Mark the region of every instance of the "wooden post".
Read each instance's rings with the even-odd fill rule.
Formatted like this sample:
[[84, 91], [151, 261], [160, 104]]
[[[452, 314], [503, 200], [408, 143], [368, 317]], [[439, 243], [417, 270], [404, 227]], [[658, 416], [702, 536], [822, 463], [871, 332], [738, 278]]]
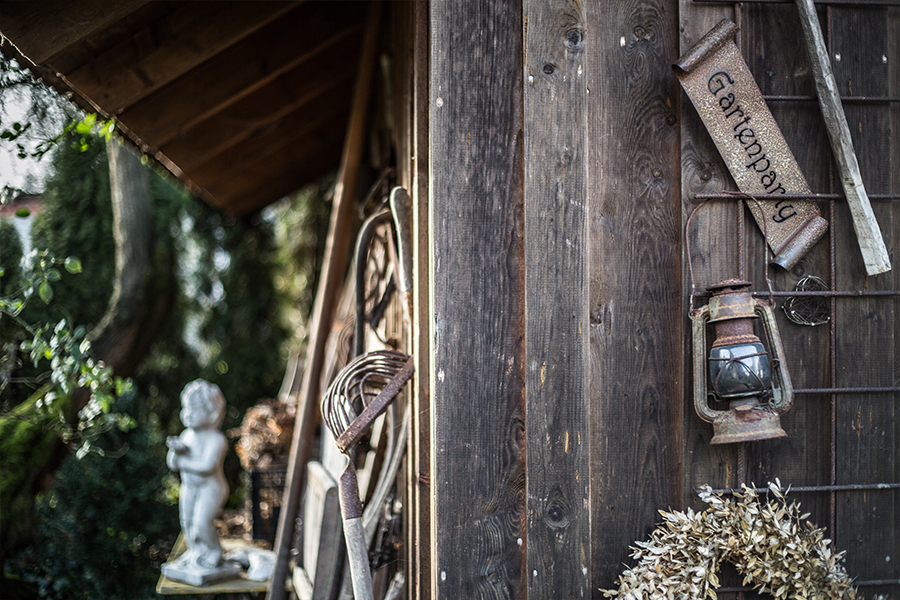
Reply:
[[285, 596], [284, 583], [288, 575], [289, 552], [295, 521], [305, 482], [306, 466], [310, 458], [312, 443], [319, 414], [319, 377], [325, 358], [325, 346], [332, 323], [334, 305], [346, 272], [347, 258], [351, 244], [350, 233], [355, 203], [355, 192], [366, 131], [366, 124], [372, 79], [377, 53], [383, 4], [379, 1], [372, 3], [360, 60], [356, 86], [341, 164], [335, 187], [334, 201], [322, 272], [310, 322], [310, 336], [307, 358], [300, 391], [284, 496], [275, 541], [276, 562], [272, 579], [273, 584], [267, 595], [268, 600], [282, 600]]
[[880, 230], [863, 183], [853, 146], [849, 127], [841, 104], [840, 97], [828, 53], [819, 24], [813, 0], [797, 0], [801, 24], [814, 76], [819, 101], [835, 160], [838, 166], [840, 179], [850, 210], [867, 274], [871, 276], [891, 270], [890, 259]]
[[589, 239], [587, 107], [585, 48], [594, 42], [586, 32], [581, 6], [568, 0], [525, 0], [524, 5], [526, 61], [524, 66], [525, 162], [525, 313], [526, 483], [527, 597], [541, 599], [590, 597], [591, 593], [590, 444], [589, 421]]
[[522, 85], [522, 21], [519, 3], [432, 2], [430, 9], [431, 42], [430, 117], [430, 269], [431, 291], [431, 461], [432, 519], [431, 598], [454, 600], [461, 598], [524, 598], [524, 529], [522, 509], [524, 498], [524, 301]]
[[429, 11], [427, 3], [413, 2], [414, 48], [412, 82], [412, 141], [411, 190], [413, 197], [414, 265], [414, 311], [412, 331], [412, 348], [415, 359], [416, 376], [414, 380], [415, 390], [411, 395], [412, 409], [412, 443], [409, 450], [410, 498], [409, 509], [412, 516], [408, 525], [414, 529], [410, 539], [410, 567], [408, 580], [409, 598], [431, 598], [431, 470], [430, 393], [430, 324], [431, 306], [429, 296], [429, 164], [429, 111], [430, 107], [429, 86]]

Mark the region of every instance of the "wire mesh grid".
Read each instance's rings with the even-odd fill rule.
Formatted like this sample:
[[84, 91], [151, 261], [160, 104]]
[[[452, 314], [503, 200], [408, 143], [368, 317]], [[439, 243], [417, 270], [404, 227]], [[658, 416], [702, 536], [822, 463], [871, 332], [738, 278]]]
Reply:
[[[823, 285], [814, 285], [790, 291], [754, 292], [754, 296], [779, 298], [783, 303], [800, 300], [815, 300], [824, 303], [824, 313], [816, 324], [828, 325], [828, 367], [830, 381], [827, 387], [793, 389], [796, 395], [819, 395], [828, 398], [830, 412], [829, 453], [829, 481], [820, 485], [790, 487], [793, 492], [829, 494], [829, 531], [837, 532], [837, 495], [843, 492], [866, 492], [879, 493], [900, 491], [900, 481], [885, 481], [863, 484], [859, 483], [839, 484], [837, 476], [839, 458], [837, 453], [838, 397], [854, 394], [862, 394], [898, 398], [900, 387], [843, 387], [838, 385], [837, 375], [839, 371], [837, 344], [841, 326], [837, 306], [838, 299], [900, 297], [900, 290], [838, 289], [836, 240], [835, 229], [837, 204], [845, 200], [843, 193], [835, 187], [834, 164], [829, 162], [828, 191], [823, 193], [785, 195], [785, 199], [812, 200], [828, 207], [829, 237], [829, 271], [827, 281], [819, 279]], [[819, 8], [824, 9], [826, 26], [823, 32], [832, 57], [833, 26], [835, 17], [833, 7], [863, 8], [872, 7], [900, 7], [899, 0], [813, 0]], [[736, 266], [740, 279], [745, 279], [744, 232], [744, 210], [735, 210], [736, 232], [735, 244]], [[789, 4], [795, 0], [745, 0], [738, 2], [723, 0], [692, 0], [698, 4], [732, 5], [735, 23], [741, 25], [742, 5]], [[842, 96], [840, 101], [846, 106], [900, 105], [900, 97], [891, 95], [877, 96]], [[747, 443], [739, 443], [737, 450], [737, 487], [714, 490], [723, 493], [739, 492], [742, 485], [746, 484]], [[762, 95], [766, 103], [816, 103], [818, 97], [799, 95]], [[743, 203], [744, 199], [731, 193], [696, 194], [694, 202], [718, 201]], [[859, 588], [900, 585], [900, 579], [860, 579], [854, 583]], [[872, 203], [895, 203], [900, 201], [900, 194], [868, 194]], [[743, 586], [730, 587], [722, 586], [717, 592], [736, 592], [739, 600], [751, 589]], [[707, 293], [694, 291], [693, 297], [707, 297]], [[768, 488], [755, 488], [758, 493], [765, 493]]]

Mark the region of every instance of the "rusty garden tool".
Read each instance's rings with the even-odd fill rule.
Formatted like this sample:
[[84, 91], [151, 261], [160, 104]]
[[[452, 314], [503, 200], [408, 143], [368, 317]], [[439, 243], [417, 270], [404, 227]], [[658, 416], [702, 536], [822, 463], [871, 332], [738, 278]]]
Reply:
[[355, 447], [371, 426], [373, 422], [386, 408], [413, 373], [413, 359], [400, 351], [380, 350], [361, 355], [344, 367], [324, 395], [322, 401], [322, 418], [335, 437], [337, 446], [348, 458], [347, 467], [339, 479], [341, 507], [354, 595], [355, 600], [372, 600], [373, 596], [371, 574], [369, 565], [367, 543], [362, 520], [363, 508], [359, 495], [355, 464]]

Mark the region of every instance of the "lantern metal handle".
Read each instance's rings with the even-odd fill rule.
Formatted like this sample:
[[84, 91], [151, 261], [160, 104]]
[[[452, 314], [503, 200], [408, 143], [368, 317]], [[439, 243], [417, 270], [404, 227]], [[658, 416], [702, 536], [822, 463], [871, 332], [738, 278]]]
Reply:
[[[694, 350], [693, 378], [694, 388], [694, 408], [698, 415], [705, 421], [711, 423], [715, 421], [716, 417], [724, 412], [712, 409], [706, 401], [706, 384], [707, 372], [705, 352], [698, 352]], [[693, 348], [706, 348], [706, 326], [709, 320], [709, 308], [707, 304], [697, 309], [691, 311]]]
[[761, 317], [767, 340], [769, 344], [769, 350], [771, 357], [772, 373], [773, 379], [779, 379], [772, 383], [773, 399], [770, 406], [775, 413], [780, 415], [786, 412], [791, 408], [793, 401], [793, 391], [792, 382], [784, 360], [784, 352], [778, 332], [774, 312], [771, 305], [758, 299], [754, 299], [754, 312]]

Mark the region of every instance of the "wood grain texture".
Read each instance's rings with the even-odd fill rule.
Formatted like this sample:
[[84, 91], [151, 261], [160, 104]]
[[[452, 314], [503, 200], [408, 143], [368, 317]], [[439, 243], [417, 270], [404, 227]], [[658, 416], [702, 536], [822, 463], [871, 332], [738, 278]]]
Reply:
[[[789, 438], [754, 443], [709, 446], [713, 428], [699, 419], [692, 408], [691, 387], [685, 390], [684, 480], [683, 495], [685, 504], [701, 510], [705, 506], [694, 493], [699, 486], [738, 487], [742, 483], [762, 485], [778, 477], [785, 485], [819, 485], [828, 481], [829, 461], [829, 403], [824, 395], [798, 397], [781, 422]], [[810, 95], [813, 89], [804, 54], [786, 50], [785, 43], [794, 37], [799, 27], [794, 7], [777, 5], [744, 6], [737, 14], [729, 7], [717, 7], [682, 1], [682, 53], [723, 17], [738, 22], [741, 52], [764, 95]], [[708, 203], [695, 216], [689, 233], [698, 292], [721, 278], [741, 276], [753, 282], [755, 290], [764, 290], [765, 241], [742, 202], [721, 201]], [[828, 191], [827, 142], [819, 126], [820, 120], [815, 103], [767, 103], [807, 180], [815, 191]], [[715, 193], [724, 189], [736, 189], [730, 176], [718, 177], [720, 160], [692, 106], [682, 104], [682, 169], [684, 217], [697, 206], [691, 200], [697, 193]], [[776, 314], [794, 387], [827, 387], [828, 328], [801, 327], [787, 321], [780, 309]], [[828, 239], [819, 242], [790, 272], [771, 266], [768, 273], [776, 290], [791, 289], [804, 275], [817, 275], [828, 280]], [[814, 523], [828, 524], [829, 505], [828, 494], [806, 494], [799, 498]], [[741, 581], [733, 569], [724, 569], [720, 576], [724, 586], [737, 586]], [[691, 291], [689, 275], [685, 273], [684, 293], [686, 305]], [[693, 350], [686, 339], [684, 354], [688, 358]], [[744, 215], [743, 227], [737, 225], [737, 211]], [[719, 594], [724, 598], [733, 598], [734, 594]]]
[[409, 541], [408, 598], [431, 598], [432, 573], [431, 484], [431, 452], [430, 405], [431, 391], [430, 316], [432, 310], [429, 293], [429, 163], [429, 113], [430, 107], [429, 84], [429, 11], [426, 3], [416, 2], [412, 5], [413, 54], [411, 68], [411, 120], [412, 126], [410, 143], [409, 188], [413, 198], [414, 298], [412, 347], [416, 362], [415, 391], [412, 395], [412, 441], [409, 451], [410, 495], [413, 501], [410, 505], [411, 519]]
[[[782, 417], [781, 425], [789, 437], [745, 445], [744, 483], [763, 485], [777, 478], [787, 486], [820, 485], [830, 481], [830, 396], [820, 394], [798, 396], [789, 412]], [[754, 6], [741, 11], [742, 49], [744, 56], [764, 94], [778, 96], [815, 95], [814, 84], [805, 51], [785, 43], [799, 35], [800, 25], [796, 7], [791, 5]], [[769, 102], [776, 120], [810, 187], [817, 192], [828, 192], [830, 179], [829, 164], [831, 158], [817, 103], [811, 102]], [[827, 326], [805, 327], [786, 320], [783, 310], [776, 310], [776, 318], [785, 350], [785, 360], [795, 388], [828, 388], [829, 332]], [[775, 290], [791, 290], [804, 275], [815, 275], [829, 281], [829, 246], [827, 237], [818, 243], [789, 272], [770, 264], [769, 274]], [[745, 276], [755, 282], [756, 289], [765, 290], [763, 245], [760, 230], [753, 225], [744, 230]], [[830, 500], [828, 494], [807, 494], [798, 498], [813, 522], [823, 525], [830, 523]], [[822, 204], [823, 216], [828, 217], [828, 204]]]
[[[900, 482], [900, 394], [859, 394], [839, 395], [836, 407], [836, 476], [838, 484]], [[847, 387], [897, 387], [896, 336], [900, 297], [884, 298], [855, 298], [837, 302], [837, 385]], [[898, 9], [853, 10], [832, 7], [832, 56], [840, 55], [840, 61], [833, 60], [834, 74], [842, 96], [900, 96], [900, 79], [891, 77], [890, 62], [900, 55], [889, 55], [897, 32], [888, 28], [890, 12], [898, 13]], [[900, 554], [900, 490], [845, 493], [837, 495], [835, 543], [847, 552], [847, 570], [865, 579], [900, 579], [900, 568], [895, 561]], [[891, 163], [885, 136], [891, 129], [891, 107], [887, 104], [864, 105], [845, 103], [846, 118], [866, 188], [872, 193], [898, 193], [897, 163]], [[838, 284], [840, 289], [900, 290], [900, 278], [894, 271], [867, 278], [854, 234], [850, 209], [842, 201], [836, 219]], [[885, 233], [896, 229], [898, 202], [873, 205], [878, 223]], [[900, 584], [879, 592], [895, 594], [900, 592]], [[896, 238], [887, 237], [886, 241], [896, 247]], [[836, 177], [835, 186], [840, 191], [840, 182]]]
[[[329, 145], [329, 140], [340, 137], [347, 121], [347, 110], [343, 102], [335, 102], [333, 97], [324, 96], [309, 105], [310, 112], [296, 112], [288, 115], [269, 126], [254, 130], [236, 145], [223, 149], [213, 157], [190, 170], [191, 178], [197, 183], [225, 179], [255, 164], [267, 165], [276, 160], [287, 160], [291, 157], [296, 157], [298, 151], [313, 156]], [[333, 92], [352, 97], [354, 81], [346, 79]], [[300, 167], [303, 163], [302, 159], [295, 159]], [[254, 177], [257, 184], [262, 179]]]
[[[687, 504], [702, 508], [693, 493], [697, 486], [735, 487], [742, 481], [762, 485], [778, 477], [784, 485], [807, 486], [831, 484], [831, 394], [802, 394], [780, 420], [789, 437], [739, 446], [709, 447], [710, 425], [700, 422], [686, 403], [684, 453], [684, 497]], [[833, 335], [828, 326], [803, 328], [788, 321], [781, 310], [776, 312], [789, 370], [796, 388], [896, 386], [898, 379], [898, 296], [836, 299]], [[797, 52], [799, 18], [795, 5], [745, 4], [736, 15], [730, 8], [681, 1], [682, 52], [724, 16], [739, 22], [741, 51], [764, 95], [813, 97], [812, 74], [804, 51]], [[836, 492], [836, 512], [833, 530], [829, 492], [794, 493], [813, 523], [830, 528], [826, 535], [835, 539], [837, 550], [848, 550], [847, 568], [858, 579], [896, 579], [898, 492], [897, 491]], [[835, 475], [837, 484], [900, 482], [898, 455], [898, 394], [836, 394], [835, 399]], [[900, 69], [891, 59], [900, 47], [889, 31], [900, 22], [898, 9], [871, 8], [831, 8], [832, 56], [841, 55], [833, 64], [842, 96], [898, 96]], [[739, 267], [757, 290], [763, 290], [763, 237], [748, 218], [743, 226], [743, 260], [738, 262], [734, 207], [720, 201], [697, 212], [690, 235], [699, 290], [722, 275], [735, 276]], [[871, 194], [898, 193], [896, 123], [900, 122], [900, 110], [888, 103], [863, 104], [843, 102], [865, 185]], [[769, 100], [771, 110], [814, 192], [825, 193], [842, 189], [834, 171], [822, 117], [817, 102]], [[716, 152], [707, 145], [705, 130], [692, 124], [697, 117], [689, 105], [682, 106], [682, 179], [685, 215], [694, 207], [691, 196], [733, 186], [729, 178], [717, 182]], [[897, 278], [892, 273], [867, 278], [846, 204], [838, 200], [832, 222], [837, 290], [897, 290]], [[793, 270], [769, 269], [775, 291], [788, 291], [805, 275], [817, 275], [829, 282], [830, 264], [828, 240], [820, 241]], [[896, 202], [877, 202], [872, 205], [889, 247], [897, 236]], [[738, 585], [738, 576], [723, 572], [723, 585]], [[832, 334], [836, 345], [836, 372], [830, 370]], [[897, 586], [870, 588], [865, 592], [893, 593]], [[685, 299], [691, 290], [685, 278]], [[822, 202], [823, 214], [828, 215], [828, 204]], [[826, 25], [824, 8], [819, 16]]]
[[[220, 153], [236, 147], [252, 136], [281, 129], [285, 121], [305, 119], [312, 128], [336, 110], [346, 110], [348, 93], [346, 87], [353, 84], [357, 64], [347, 62], [344, 51], [358, 54], [360, 38], [357, 30], [350, 29], [345, 37], [338, 40], [332, 47], [323, 49], [320, 53], [246, 97], [181, 134], [160, 148], [162, 152], [185, 171], [190, 172], [200, 165], [214, 161]], [[318, 82], [316, 75], [324, 70], [331, 76]], [[339, 47], [343, 52], [336, 52]]]
[[801, 17], [800, 23], [814, 75], [820, 106], [847, 203], [850, 211], [866, 270], [869, 275], [876, 275], [891, 270], [890, 259], [863, 182], [846, 118], [842, 106], [828, 51], [818, 21], [818, 17], [812, 0], [796, 0]]
[[525, 336], [526, 458], [527, 596], [531, 598], [590, 597], [591, 589], [590, 469], [588, 268], [589, 258], [587, 99], [585, 49], [591, 42], [580, 6], [567, 0], [550, 2], [526, 0], [523, 4], [525, 45]]
[[[124, 124], [138, 135], [151, 139], [156, 146], [163, 146], [176, 136], [231, 105], [312, 57], [316, 56], [321, 48], [329, 46], [347, 24], [361, 21], [366, 12], [358, 3], [350, 2], [310, 3], [303, 4], [187, 73], [176, 81], [177, 85], [165, 86], [122, 111], [119, 117]], [[293, 41], [303, 37], [304, 43], [301, 47]], [[242, 69], [233, 68], [239, 63]]]
[[5, 37], [14, 40], [18, 49], [34, 63], [42, 63], [58, 52], [140, 8], [148, 0], [93, 0], [75, 3], [68, 0], [51, 0], [42, 2], [6, 2], [0, 12], [0, 29]]
[[187, 72], [224, 49], [285, 13], [296, 5], [282, 2], [251, 4], [241, 2], [217, 4], [191, 2], [136, 31], [132, 37], [106, 50], [67, 74], [68, 80], [81, 92], [113, 115]]
[[524, 532], [524, 262], [523, 223], [522, 16], [517, 4], [434, 2], [430, 8], [430, 175], [431, 389], [432, 584], [431, 598], [524, 598], [522, 537]]
[[683, 378], [681, 360], [683, 320], [680, 292], [682, 232], [679, 189], [678, 106], [680, 89], [670, 67], [678, 55], [676, 4], [662, 1], [640, 2], [599, 3], [588, 10], [588, 29], [593, 32], [588, 63], [591, 206], [591, 356], [592, 488], [594, 588], [610, 588], [626, 562], [629, 544], [645, 538], [658, 519], [657, 510], [680, 505], [681, 436]]

